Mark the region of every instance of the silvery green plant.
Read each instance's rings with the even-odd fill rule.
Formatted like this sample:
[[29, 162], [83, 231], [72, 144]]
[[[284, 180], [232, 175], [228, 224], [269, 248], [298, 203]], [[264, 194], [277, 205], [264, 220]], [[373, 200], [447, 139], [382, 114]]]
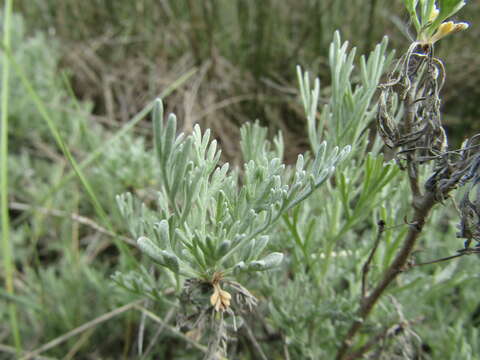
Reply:
[[[313, 194], [333, 173], [336, 167], [350, 152], [350, 146], [328, 148], [325, 142], [320, 143], [313, 156], [300, 154], [293, 168], [282, 163], [283, 141], [280, 135], [275, 138], [272, 145], [267, 139], [267, 132], [257, 124], [246, 124], [241, 131], [241, 147], [245, 163], [242, 169], [231, 169], [228, 163], [220, 164], [221, 153], [209, 130], [202, 132], [197, 124], [191, 134], [177, 134], [177, 118], [171, 113], [164, 122], [163, 102], [157, 100], [153, 112], [155, 147], [160, 177], [160, 186], [155, 204], [148, 206], [141, 204], [128, 193], [117, 197], [119, 207], [140, 250], [164, 271], [180, 293], [179, 300], [186, 313], [189, 305], [196, 304], [203, 309], [196, 313], [196, 325], [189, 323], [190, 327], [199, 326], [205, 312], [218, 312], [221, 317], [214, 332], [210, 337], [208, 356], [226, 353], [226, 329], [223, 323], [223, 312], [235, 313], [232, 309], [251, 309], [256, 303], [254, 296], [236, 280], [242, 274], [252, 274], [276, 268], [282, 263], [284, 253], [267, 250], [272, 237], [273, 226], [287, 213]], [[142, 267], [133, 274], [116, 274], [113, 279], [125, 288], [156, 299], [160, 298], [154, 282], [146, 269]], [[231, 305], [232, 295], [220, 286], [228, 286], [235, 299]], [[199, 292], [206, 287], [210, 299]]]
[[[329, 264], [335, 256], [333, 249], [347, 239], [355, 240], [355, 229], [387, 195], [386, 187], [399, 172], [391, 163], [385, 165], [383, 156], [378, 154], [381, 145], [369, 136], [368, 127], [375, 115], [374, 93], [385, 68], [393, 57], [386, 52], [387, 40], [383, 40], [368, 57], [361, 57], [359, 82], [353, 86], [355, 49], [349, 50], [348, 43], [342, 43], [337, 32], [330, 48], [330, 65], [332, 73], [331, 95], [317, 116], [321, 85], [317, 79], [311, 87], [309, 74], [297, 68], [300, 85], [300, 99], [306, 113], [311, 151], [299, 156], [294, 167], [284, 166], [281, 161], [284, 145], [280, 135], [271, 143], [267, 140], [267, 131], [256, 124], [248, 124], [241, 129], [241, 147], [245, 164], [242, 169], [230, 169], [228, 164], [219, 165], [220, 155], [208, 129], [203, 135], [197, 125], [191, 135], [176, 135], [176, 117], [170, 114], [164, 123], [162, 103], [158, 101], [154, 110], [155, 142], [161, 186], [155, 206], [143, 205], [129, 193], [118, 197], [119, 206], [141, 250], [164, 270], [162, 280], [156, 282], [145, 267], [129, 274], [117, 274], [114, 279], [124, 287], [157, 300], [165, 299], [159, 292], [167, 279], [176, 284], [180, 295], [180, 303], [184, 309], [191, 303], [202, 304], [203, 309], [211, 305], [219, 309], [228, 309], [232, 297], [215, 288], [221, 282], [246, 304], [254, 305], [251, 294], [238, 282], [247, 279], [244, 275], [278, 267], [286, 251], [289, 257], [280, 270], [267, 275], [272, 298], [269, 305], [273, 323], [286, 334], [313, 339], [306, 329], [319, 329], [308, 322], [331, 311], [324, 306], [333, 303], [320, 296], [332, 275]], [[328, 354], [312, 346], [301, 346], [301, 355], [321, 356]], [[205, 310], [194, 310], [195, 325], [182, 320], [180, 325], [189, 329], [199, 325]], [[226, 335], [219, 325], [211, 337], [219, 348]], [[298, 274], [286, 287], [282, 284], [287, 270]], [[333, 139], [344, 147], [342, 151], [325, 143], [322, 138]], [[326, 180], [333, 172], [335, 166], [340, 168], [332, 184]], [[340, 163], [349, 151], [351, 166]], [[184, 311], [183, 319], [191, 318], [192, 309]], [[344, 310], [353, 307], [347, 299], [342, 306]], [[298, 289], [305, 289], [303, 300], [299, 296]], [[208, 284], [206, 294], [202, 294], [202, 284]], [[322, 183], [325, 191], [314, 192]], [[315, 307], [311, 299], [320, 301]], [[353, 153], [348, 144], [354, 144]]]
[[[299, 80], [300, 94], [308, 122], [308, 135], [311, 148], [315, 152], [324, 137], [332, 138], [335, 144], [339, 145], [346, 144], [352, 144], [356, 147], [366, 146], [369, 141], [366, 130], [370, 123], [375, 117], [376, 106], [374, 98], [380, 79], [386, 68], [392, 62], [394, 52], [387, 53], [388, 40], [386, 36], [368, 56], [362, 55], [359, 60], [359, 64], [355, 67], [356, 48], [349, 48], [349, 41], [341, 41], [340, 33], [336, 30], [329, 48], [329, 62], [331, 77], [331, 82], [329, 91], [330, 95], [326, 100], [321, 108], [317, 110], [320, 93], [320, 79], [315, 79], [312, 87], [308, 72], [303, 72], [297, 66], [297, 73]], [[380, 149], [377, 143], [376, 150]]]
[[[265, 295], [268, 311], [261, 309], [251, 326], [257, 338], [271, 335], [268, 330], [272, 325], [282, 342], [285, 356], [297, 358], [324, 358], [336, 352], [338, 358], [353, 358], [362, 348], [352, 350], [350, 341], [365, 321], [364, 305], [379, 300], [369, 289], [367, 278], [369, 268], [374, 283], [387, 276], [413, 224], [398, 225], [399, 220], [410, 213], [411, 205], [404, 193], [409, 192], [409, 182], [400, 176], [401, 168], [393, 161], [384, 161], [395, 156], [395, 152], [382, 152], [392, 144], [385, 141], [406, 112], [395, 100], [386, 114], [384, 96], [378, 104], [375, 97], [382, 75], [392, 61], [393, 53], [387, 53], [386, 38], [367, 56], [360, 57], [359, 66], [355, 69], [355, 51], [335, 33], [329, 55], [332, 82], [319, 110], [320, 80], [310, 83], [309, 75], [297, 68], [300, 85], [300, 98], [306, 114], [311, 151], [299, 156], [295, 167], [282, 165], [283, 143], [280, 135], [271, 144], [267, 139], [266, 130], [255, 124], [246, 125], [241, 132], [241, 147], [245, 165], [240, 169], [229, 169], [227, 164], [220, 164], [220, 154], [208, 131], [202, 133], [197, 125], [191, 135], [177, 135], [175, 115], [169, 115], [164, 122], [161, 102], [157, 102], [154, 113], [155, 139], [161, 188], [154, 204], [144, 205], [128, 193], [118, 197], [119, 206], [140, 249], [162, 268], [159, 281], [143, 266], [128, 275], [117, 274], [115, 280], [124, 287], [159, 300], [166, 300], [160, 291], [175, 283], [181, 309], [177, 321], [179, 327], [189, 333], [197, 329], [208, 338], [207, 358], [226, 356], [227, 330], [244, 325], [249, 330], [245, 312], [258, 303], [250, 291]], [[373, 316], [375, 328], [366, 327], [358, 343], [369, 341], [384, 324], [405, 323], [401, 304], [392, 295]], [[393, 349], [407, 357], [418, 352], [419, 336], [409, 327], [404, 329], [402, 341], [407, 345]], [[472, 180], [478, 164], [469, 154], [455, 178], [457, 182]], [[470, 230], [472, 214], [480, 213], [468, 199], [463, 201], [463, 230]], [[383, 121], [385, 113], [391, 121], [378, 129], [380, 137], [371, 133], [373, 121]], [[436, 171], [431, 186], [440, 184], [437, 179], [447, 173]], [[433, 168], [426, 166], [426, 171], [419, 173], [423, 182]], [[385, 229], [381, 243], [376, 227]], [[266, 358], [260, 346], [256, 346], [259, 357]], [[339, 162], [349, 152], [349, 162]], [[259, 281], [253, 284], [248, 282], [254, 275]], [[322, 139], [333, 139], [329, 147]], [[346, 335], [342, 344], [338, 334]], [[466, 145], [465, 152], [476, 145]], [[335, 146], [345, 146], [341, 152]], [[412, 54], [408, 59], [422, 56]], [[323, 184], [321, 191], [313, 191]], [[406, 286], [396, 289], [400, 293]]]
[[202, 132], [197, 124], [191, 135], [177, 134], [177, 121], [175, 115], [170, 114], [164, 124], [162, 102], [158, 99], [153, 112], [155, 131], [155, 145], [161, 179], [161, 188], [158, 194], [155, 213], [143, 207], [143, 213], [150, 213], [147, 217], [135, 212], [131, 195], [127, 194], [116, 197], [121, 211], [129, 223], [132, 234], [137, 240], [139, 248], [159, 265], [175, 274], [209, 281], [216, 272], [228, 276], [241, 272], [253, 272], [267, 270], [280, 264], [283, 255], [279, 253], [263, 254], [270, 238], [268, 230], [281, 216], [304, 200], [328, 179], [337, 165], [348, 153], [350, 149], [347, 145], [341, 150], [335, 148], [328, 153], [326, 143], [321, 143], [312, 161], [305, 161], [304, 155], [299, 155], [295, 167], [291, 169], [283, 164], [278, 156], [282, 151], [283, 144], [281, 138], [277, 138], [275, 150], [270, 149], [265, 130], [255, 124], [246, 125], [242, 130], [242, 148], [248, 160], [242, 170], [230, 169], [228, 163], [220, 165], [220, 151], [215, 140], [210, 141], [210, 130]]
[[[341, 164], [335, 175], [335, 182], [326, 184], [328, 190], [315, 195], [310, 209], [306, 209], [306, 219], [321, 206], [324, 215], [315, 219], [317, 230], [313, 232], [325, 242], [321, 245], [317, 243], [313, 247], [321, 250], [328, 260], [331, 252], [341, 239], [367, 219], [371, 218], [372, 211], [389, 196], [387, 189], [399, 172], [393, 162], [385, 162], [384, 156], [381, 152], [382, 143], [370, 133], [371, 123], [375, 118], [377, 105], [374, 95], [383, 73], [392, 61], [393, 53], [387, 51], [387, 38], [383, 39], [368, 56], [361, 55], [358, 68], [354, 70], [355, 48], [349, 49], [348, 42], [342, 42], [337, 31], [330, 47], [329, 57], [332, 80], [329, 98], [317, 115], [315, 103], [320, 95], [320, 80], [316, 78], [312, 88], [308, 73], [297, 69], [300, 86], [301, 99], [307, 114], [310, 145], [312, 149], [318, 147], [323, 138], [334, 138], [337, 142], [353, 144], [349, 164]], [[300, 226], [300, 233], [309, 226]]]

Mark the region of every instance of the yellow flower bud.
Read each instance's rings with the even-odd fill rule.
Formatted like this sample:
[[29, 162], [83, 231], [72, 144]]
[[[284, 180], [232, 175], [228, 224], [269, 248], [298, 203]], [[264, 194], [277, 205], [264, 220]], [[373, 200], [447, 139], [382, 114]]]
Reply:
[[454, 33], [467, 29], [469, 26], [469, 24], [463, 22], [461, 23], [454, 23], [453, 21], [449, 21], [441, 24], [433, 36], [429, 39], [429, 43], [434, 43], [439, 40], [448, 35]]

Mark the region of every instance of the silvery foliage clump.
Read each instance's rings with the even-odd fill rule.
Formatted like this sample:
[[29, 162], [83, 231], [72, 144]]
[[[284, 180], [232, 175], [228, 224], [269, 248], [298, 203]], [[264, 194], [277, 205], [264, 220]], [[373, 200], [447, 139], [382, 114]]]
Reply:
[[223, 277], [272, 269], [281, 263], [284, 254], [277, 252], [265, 252], [271, 237], [268, 231], [284, 214], [307, 198], [330, 177], [336, 166], [350, 152], [350, 147], [327, 149], [326, 143], [321, 143], [312, 159], [307, 161], [303, 155], [299, 155], [295, 167], [291, 168], [282, 163], [280, 157], [283, 152], [283, 142], [280, 136], [275, 139], [273, 148], [266, 138], [266, 130], [255, 124], [248, 124], [241, 129], [243, 155], [247, 161], [242, 169], [231, 169], [228, 163], [220, 164], [220, 150], [207, 129], [204, 133], [197, 124], [191, 135], [177, 134], [177, 118], [171, 113], [164, 122], [163, 105], [159, 99], [154, 107], [153, 116], [155, 131], [155, 147], [161, 175], [161, 187], [153, 208], [138, 204], [130, 193], [117, 196], [118, 205], [141, 251], [157, 264], [174, 275], [210, 281], [215, 273], [221, 273]]
[[[208, 304], [209, 289], [206, 296], [201, 287], [191, 285], [199, 282], [208, 283], [215, 273], [221, 272], [228, 278], [246, 284], [246, 275], [278, 265], [282, 254], [288, 256], [280, 271], [258, 275], [259, 283], [248, 283], [249, 288], [265, 295], [268, 302], [268, 322], [282, 334], [292, 353], [315, 358], [335, 352], [335, 331], [349, 324], [358, 298], [359, 287], [352, 287], [341, 298], [333, 295], [341, 291], [336, 287], [347, 278], [354, 284], [351, 274], [360, 273], [361, 257], [368, 252], [370, 237], [357, 231], [365, 220], [374, 222], [380, 215], [376, 208], [388, 198], [392, 198], [391, 188], [398, 185], [398, 169], [392, 161], [385, 163], [380, 142], [370, 135], [369, 126], [375, 118], [377, 106], [374, 95], [383, 73], [394, 55], [388, 52], [386, 38], [367, 56], [360, 57], [360, 66], [355, 70], [355, 49], [342, 42], [337, 31], [329, 53], [332, 82], [320, 110], [320, 80], [310, 81], [309, 74], [298, 69], [301, 101], [306, 114], [311, 151], [299, 156], [295, 167], [284, 166], [280, 160], [283, 153], [283, 141], [279, 135], [271, 144], [266, 138], [266, 130], [256, 125], [246, 125], [242, 130], [241, 148], [246, 163], [242, 169], [229, 169], [227, 164], [219, 165], [220, 157], [215, 141], [209, 141], [209, 130], [202, 134], [197, 125], [191, 135], [176, 135], [176, 117], [170, 114], [164, 124], [161, 102], [155, 107], [156, 147], [162, 185], [155, 204], [143, 205], [131, 193], [118, 196], [119, 206], [134, 237], [140, 240], [141, 249], [164, 269], [158, 282], [151, 278], [151, 271], [143, 267], [133, 273], [116, 275], [115, 280], [121, 285], [141, 294], [162, 300], [161, 290], [176, 282], [181, 293], [180, 304], [193, 299], [205, 308]], [[390, 225], [399, 206], [391, 209], [387, 206], [379, 210]], [[350, 149], [349, 143], [353, 145], [348, 162], [338, 162]], [[324, 139], [344, 147], [343, 151], [325, 143]], [[335, 166], [334, 181], [325, 181], [333, 172]], [[312, 192], [323, 183], [323, 191]], [[384, 264], [389, 260], [383, 255]]]
[[[281, 136], [275, 138], [272, 144], [266, 140], [266, 130], [255, 124], [246, 125], [242, 130], [241, 148], [246, 163], [242, 169], [230, 169], [228, 164], [219, 165], [220, 157], [216, 141], [210, 141], [210, 131], [202, 133], [197, 125], [191, 135], [176, 135], [176, 117], [170, 114], [164, 124], [161, 102], [157, 103], [154, 114], [157, 153], [162, 185], [154, 205], [147, 206], [130, 194], [118, 196], [119, 207], [133, 236], [140, 241], [140, 248], [164, 270], [159, 281], [151, 278], [151, 272], [144, 267], [130, 274], [116, 274], [115, 281], [130, 290], [161, 300], [165, 298], [159, 291], [176, 282], [182, 292], [180, 299], [198, 299], [208, 306], [208, 296], [192, 296], [202, 289], [191, 285], [198, 281], [208, 282], [216, 271], [241, 282], [247, 278], [241, 275], [268, 269], [278, 264], [283, 254], [289, 255], [281, 270], [261, 276], [255, 288], [267, 296], [270, 323], [282, 333], [292, 352], [313, 357], [331, 354], [335, 346], [332, 335], [339, 322], [348, 324], [357, 298], [355, 291], [340, 300], [330, 298], [338, 281], [344, 281], [338, 275], [361, 263], [359, 249], [351, 248], [351, 243], [363, 244], [367, 239], [358, 237], [356, 230], [359, 224], [376, 216], [375, 207], [392, 194], [385, 190], [395, 181], [398, 170], [392, 162], [386, 163], [380, 153], [381, 143], [369, 137], [369, 125], [374, 119], [376, 108], [374, 94], [381, 77], [394, 55], [387, 53], [386, 37], [367, 57], [360, 57], [359, 73], [354, 71], [355, 49], [348, 49], [348, 43], [343, 43], [336, 32], [329, 53], [332, 81], [327, 98], [320, 109], [320, 81], [310, 82], [309, 74], [297, 68], [300, 85], [300, 98], [306, 114], [311, 151], [299, 156], [295, 167], [282, 165], [283, 143]], [[325, 143], [323, 138], [344, 147], [342, 151]], [[338, 168], [333, 182], [325, 181], [333, 173], [334, 167]], [[349, 152], [349, 162], [339, 162]], [[333, 315], [329, 321], [317, 321]], [[313, 191], [323, 184], [323, 191]], [[296, 273], [292, 280], [287, 273]]]
[[[291, 256], [285, 272], [277, 272], [263, 281], [263, 292], [269, 295], [269, 322], [282, 333], [292, 358], [318, 359], [332, 357], [337, 349], [338, 334], [343, 333], [354, 318], [360, 292], [360, 280], [361, 268], [370, 249], [375, 233], [375, 225], [379, 218], [385, 219], [389, 226], [396, 224], [403, 208], [407, 206], [403, 183], [399, 179], [400, 171], [393, 161], [386, 162], [383, 154], [381, 141], [370, 132], [378, 107], [375, 95], [382, 76], [393, 59], [393, 52], [388, 52], [386, 38], [374, 48], [371, 53], [356, 60], [356, 48], [349, 48], [348, 42], [342, 42], [336, 31], [329, 53], [329, 63], [332, 82], [320, 92], [320, 80], [311, 81], [307, 72], [298, 71], [302, 99], [307, 115], [310, 146], [313, 150], [325, 139], [332, 139], [338, 144], [353, 144], [348, 161], [339, 165], [332, 181], [327, 182], [322, 190], [314, 194], [301, 206], [284, 216], [283, 229], [279, 232], [280, 242], [289, 249]], [[374, 276], [388, 263], [401, 236], [389, 231], [374, 270]], [[316, 100], [322, 98], [323, 106], [317, 111]], [[288, 274], [296, 274], [292, 280]]]

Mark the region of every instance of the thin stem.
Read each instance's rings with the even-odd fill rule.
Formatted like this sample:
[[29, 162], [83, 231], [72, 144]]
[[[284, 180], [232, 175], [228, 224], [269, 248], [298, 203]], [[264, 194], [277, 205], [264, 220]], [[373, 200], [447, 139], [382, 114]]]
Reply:
[[467, 255], [475, 254], [479, 254], [480, 253], [480, 249], [476, 248], [467, 248], [459, 250], [457, 254], [426, 262], [414, 264], [413, 266], [415, 267], [429, 265], [437, 263], [451, 260], [455, 258], [461, 257]]
[[[13, 261], [13, 251], [10, 242], [10, 224], [8, 202], [8, 111], [9, 91], [10, 61], [7, 56], [3, 56], [2, 69], [1, 113], [0, 140], [0, 199], [2, 246], [3, 259], [5, 275], [5, 285], [7, 294], [12, 295], [14, 294], [13, 278], [15, 269]], [[5, 53], [10, 52], [10, 36], [11, 26], [12, 0], [6, 0], [4, 4], [3, 21], [3, 48]], [[12, 335], [18, 356], [22, 352], [21, 339], [18, 324], [16, 306], [13, 302], [8, 305]]]
[[11, 209], [23, 211], [28, 211], [33, 212], [37, 211], [42, 214], [47, 215], [58, 217], [69, 217], [74, 221], [80, 224], [85, 225], [100, 233], [104, 234], [111, 237], [117, 237], [132, 246], [137, 247], [136, 242], [131, 238], [114, 233], [106, 229], [91, 219], [80, 215], [75, 213], [69, 213], [61, 210], [45, 208], [45, 207], [34, 206], [17, 202], [9, 202], [9, 208]]
[[311, 267], [310, 264], [311, 260], [309, 259], [311, 258], [306, 246], [305, 246], [299, 233], [297, 228], [296, 221], [294, 219], [295, 223], [290, 222], [289, 218], [287, 214], [284, 214], [282, 218], [283, 218], [284, 222], [285, 223], [297, 246], [301, 249], [303, 257], [303, 261], [306, 265], [307, 269]]
[[153, 336], [152, 337], [146, 350], [144, 354], [142, 355], [141, 360], [146, 359], [157, 343], [158, 338], [166, 327], [166, 323], [167, 325], [173, 317], [175, 313], [175, 309], [171, 308], [169, 311], [166, 315], [164, 319], [164, 323], [160, 324], [160, 325]]
[[135, 307], [137, 309], [143, 313], [148, 317], [166, 328], [174, 335], [179, 338], [183, 340], [197, 349], [205, 353], [207, 352], [207, 348], [193, 340], [174, 327], [167, 324], [167, 321], [162, 319], [150, 311], [137, 304]]
[[362, 302], [364, 298], [365, 299], [367, 288], [367, 279], [368, 273], [370, 269], [370, 265], [372, 261], [377, 249], [381, 239], [383, 233], [385, 229], [385, 222], [382, 220], [380, 220], [377, 225], [378, 225], [377, 235], [375, 241], [374, 245], [369, 255], [369, 256], [362, 269], [362, 288], [361, 290]]
[[[18, 354], [15, 348], [7, 345], [1, 344], [0, 345], [0, 353], [5, 353], [12, 354], [13, 357], [15, 354], [19, 355]], [[38, 356], [37, 355], [36, 360], [56, 360], [56, 358], [42, 356]]]
[[133, 308], [143, 300], [137, 300], [132, 302], [102, 315], [97, 318], [90, 321], [62, 335], [43, 345], [39, 348], [27, 354], [20, 359], [22, 360], [26, 360], [34, 358], [37, 358], [39, 354], [55, 347], [66, 341], [71, 338], [83, 332], [93, 328], [104, 322], [109, 320], [114, 317], [119, 315]]
[[246, 320], [246, 319], [243, 318], [244, 322], [244, 326], [245, 332], [250, 342], [252, 343], [253, 347], [257, 353], [258, 357], [262, 360], [268, 360], [268, 359], [254, 335]]
[[284, 343], [283, 348], [284, 356], [285, 360], [290, 360], [290, 354], [288, 349], [288, 345], [285, 340]]

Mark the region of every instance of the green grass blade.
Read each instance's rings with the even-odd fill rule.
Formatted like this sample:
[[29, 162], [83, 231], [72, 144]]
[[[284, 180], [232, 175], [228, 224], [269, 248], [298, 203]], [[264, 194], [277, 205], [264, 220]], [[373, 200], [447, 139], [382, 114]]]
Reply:
[[[0, 153], [0, 204], [1, 218], [2, 254], [4, 266], [5, 286], [8, 295], [13, 296], [14, 292], [13, 278], [14, 274], [13, 251], [10, 242], [10, 224], [8, 202], [8, 114], [10, 63], [8, 58], [4, 55], [2, 65], [2, 79], [1, 102]], [[3, 33], [3, 47], [6, 53], [10, 48], [11, 15], [12, 13], [12, 0], [6, 0], [4, 4]], [[10, 320], [10, 324], [17, 355], [22, 352], [21, 339], [18, 325], [16, 305], [11, 302], [8, 306]]]
[[[65, 143], [59, 131], [50, 116], [44, 103], [40, 98], [21, 67], [13, 58], [8, 49], [4, 49], [7, 55], [16, 72], [19, 77], [21, 82], [31, 99], [34, 103], [41, 116], [46, 123], [58, 146], [71, 165], [76, 176], [79, 180], [86, 192], [88, 197], [101, 221], [111, 232], [114, 232], [113, 227], [105, 211], [99, 201], [87, 179]], [[113, 239], [115, 244], [123, 255], [128, 255], [129, 251], [125, 244], [115, 237]]]

